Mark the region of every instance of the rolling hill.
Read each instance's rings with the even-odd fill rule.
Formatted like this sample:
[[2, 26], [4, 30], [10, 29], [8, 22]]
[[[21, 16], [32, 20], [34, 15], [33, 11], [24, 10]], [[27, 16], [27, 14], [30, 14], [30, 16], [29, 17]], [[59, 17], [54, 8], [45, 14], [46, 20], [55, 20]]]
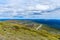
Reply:
[[40, 24], [41, 26], [41, 24], [30, 21], [22, 20], [24, 21], [20, 20], [8, 20], [0, 22], [0, 40], [60, 40], [60, 30], [55, 29], [50, 27], [47, 26], [49, 25], [43, 24], [42, 25], [38, 30], [35, 29], [37, 29]]

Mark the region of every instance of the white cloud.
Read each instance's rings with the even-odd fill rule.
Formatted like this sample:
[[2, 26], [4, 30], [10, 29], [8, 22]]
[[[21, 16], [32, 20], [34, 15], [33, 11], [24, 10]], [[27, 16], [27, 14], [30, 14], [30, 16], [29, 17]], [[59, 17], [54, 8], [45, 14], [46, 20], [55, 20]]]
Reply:
[[46, 10], [50, 8], [48, 7], [50, 6], [46, 5], [37, 4], [35, 8], [38, 10]]
[[[44, 4], [44, 2], [41, 3], [38, 3], [39, 1], [44, 1], [44, 0], [8, 0], [7, 2], [9, 3], [5, 5], [0, 5], [0, 14], [1, 16], [0, 17], [2, 17], [3, 18], [4, 17], [5, 18], [5, 17], [8, 18], [9, 17], [9, 18], [13, 18], [14, 16], [18, 16], [18, 14], [24, 13], [22, 15], [27, 15], [26, 17], [28, 17], [29, 18], [29, 16], [32, 17], [31, 15], [28, 15], [28, 14], [30, 14], [30, 12], [38, 12], [38, 11], [32, 11], [32, 10], [39, 10], [40, 13], [42, 10], [54, 10], [57, 7], [59, 6], [60, 7], [60, 1], [58, 0], [55, 1], [55, 0], [54, 1], [51, 0], [50, 2], [52, 3], [48, 5], [46, 5], [48, 2], [46, 2], [47, 0], [45, 1], [46, 4]], [[53, 16], [53, 15], [55, 15], [55, 14], [52, 14], [50, 13], [51, 15], [48, 15], [47, 16], [45, 15], [45, 16], [43, 15], [40, 16], [41, 18], [50, 18], [50, 16], [51, 16], [51, 18], [53, 17], [54, 18], [56, 17], [56, 18], [59, 17], [59, 15]], [[13, 11], [13, 13], [7, 13], [8, 11]], [[20, 12], [20, 13], [17, 13], [17, 12]], [[29, 9], [30, 11], [28, 11]], [[4, 12], [6, 12], [5, 14]], [[54, 13], [53, 11], [52, 13]], [[5, 3], [6, 3], [6, 0]], [[9, 8], [9, 7], [11, 7]], [[25, 12], [25, 11], [27, 11]], [[4, 16], [6, 16], [4, 17]], [[47, 13], [48, 14], [48, 13]], [[51, 15], [52, 15], [52, 16]], [[38, 16], [39, 17], [39, 16]], [[37, 17], [36, 18], [37, 18]]]

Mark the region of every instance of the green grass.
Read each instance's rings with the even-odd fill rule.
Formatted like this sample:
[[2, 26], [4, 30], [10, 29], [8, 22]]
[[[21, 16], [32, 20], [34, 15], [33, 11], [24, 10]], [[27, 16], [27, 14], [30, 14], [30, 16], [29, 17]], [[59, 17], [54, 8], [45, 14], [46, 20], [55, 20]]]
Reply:
[[[4, 22], [0, 22], [0, 40], [4, 40], [2, 39], [7, 40], [60, 40], [60, 34], [58, 33], [60, 30], [52, 29], [54, 28], [49, 28], [47, 25], [43, 24], [43, 26], [38, 30], [36, 30], [37, 26], [41, 25], [40, 24], [32, 22], [34, 24], [36, 24], [32, 27], [29, 26], [29, 27], [24, 24], [28, 24], [29, 22], [26, 23], [26, 22], [22, 24], [19, 23], [21, 22], [14, 21], [14, 24], [12, 20], [12, 22], [10, 21], [6, 21]], [[57, 35], [56, 33], [57, 31]], [[17, 23], [16, 24], [16, 22], [17, 22]], [[51, 33], [52, 32], [54, 33]]]

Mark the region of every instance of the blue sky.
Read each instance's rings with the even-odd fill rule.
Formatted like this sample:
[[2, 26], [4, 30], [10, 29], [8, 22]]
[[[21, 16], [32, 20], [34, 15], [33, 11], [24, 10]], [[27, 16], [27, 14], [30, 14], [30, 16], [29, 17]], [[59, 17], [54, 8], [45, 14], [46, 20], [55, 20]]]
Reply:
[[[60, 19], [60, 0], [0, 0], [0, 19]], [[31, 15], [35, 13], [39, 14], [41, 15]], [[49, 12], [48, 13], [48, 11], [49, 11]]]

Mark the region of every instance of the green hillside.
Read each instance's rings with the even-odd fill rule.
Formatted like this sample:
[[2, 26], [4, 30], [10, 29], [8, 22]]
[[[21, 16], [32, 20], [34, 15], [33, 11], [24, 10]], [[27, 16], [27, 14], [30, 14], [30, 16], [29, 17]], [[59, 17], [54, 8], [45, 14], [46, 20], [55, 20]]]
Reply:
[[29, 21], [22, 21], [12, 20], [8, 20], [6, 21], [0, 22], [0, 40], [60, 40], [60, 32], [59, 34], [60, 30], [54, 29], [47, 26], [49, 25], [43, 24], [42, 23], [42, 28], [41, 26], [37, 31], [36, 29], [40, 26], [38, 25], [41, 25], [41, 24]]

